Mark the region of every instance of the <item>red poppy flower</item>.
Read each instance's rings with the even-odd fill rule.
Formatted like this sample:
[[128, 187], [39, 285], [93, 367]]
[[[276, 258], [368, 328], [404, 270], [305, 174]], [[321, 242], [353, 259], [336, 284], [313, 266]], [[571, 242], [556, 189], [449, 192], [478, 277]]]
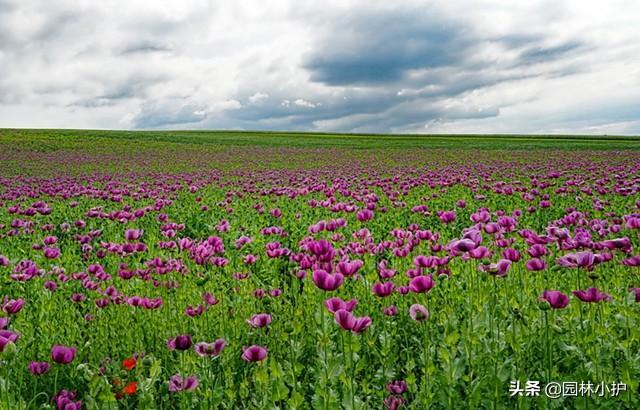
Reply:
[[125, 370], [130, 371], [136, 366], [136, 360], [132, 358], [128, 358], [124, 360], [123, 359], [122, 365]]
[[137, 383], [136, 381], [132, 381], [127, 384], [123, 390], [123, 393], [127, 395], [132, 395], [136, 393], [137, 391]]

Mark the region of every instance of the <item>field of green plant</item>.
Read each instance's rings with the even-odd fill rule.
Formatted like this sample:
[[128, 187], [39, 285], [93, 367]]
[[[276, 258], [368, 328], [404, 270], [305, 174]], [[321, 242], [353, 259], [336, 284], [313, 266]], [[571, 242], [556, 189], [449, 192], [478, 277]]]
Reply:
[[0, 129], [0, 409], [273, 409], [513, 409], [559, 408], [640, 409], [640, 138], [553, 136], [412, 136], [183, 131], [145, 132]]

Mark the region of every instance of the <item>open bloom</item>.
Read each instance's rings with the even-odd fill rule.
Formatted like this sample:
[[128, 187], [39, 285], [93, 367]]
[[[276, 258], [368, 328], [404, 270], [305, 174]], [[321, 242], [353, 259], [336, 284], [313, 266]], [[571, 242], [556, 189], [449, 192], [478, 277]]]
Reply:
[[267, 326], [272, 322], [272, 318], [270, 314], [265, 313], [261, 313], [259, 314], [253, 315], [247, 322], [251, 327], [256, 328], [261, 328]]
[[500, 259], [497, 263], [493, 263], [486, 265], [480, 265], [478, 270], [482, 271], [487, 272], [498, 277], [506, 276], [510, 267], [512, 262], [507, 259]]
[[339, 310], [342, 309], [352, 312], [358, 303], [356, 299], [353, 299], [349, 301], [344, 301], [337, 297], [333, 297], [326, 300], [324, 304], [327, 309], [332, 313], [334, 313]]
[[344, 279], [343, 275], [339, 273], [331, 274], [322, 269], [318, 269], [313, 271], [312, 279], [315, 285], [322, 290], [331, 291], [338, 289], [342, 284]]
[[412, 292], [417, 293], [425, 293], [431, 290], [434, 286], [436, 285], [431, 274], [427, 276], [422, 275], [415, 277], [410, 281], [409, 287]]
[[192, 340], [190, 335], [184, 334], [186, 335], [179, 335], [174, 338], [167, 341], [167, 347], [171, 350], [185, 350], [189, 349], [192, 345]]
[[2, 309], [8, 314], [17, 314], [22, 308], [25, 302], [24, 299], [18, 298], [20, 299], [11, 299], [7, 301], [3, 304]]
[[411, 319], [418, 322], [426, 320], [430, 319], [429, 318], [429, 313], [428, 309], [424, 306], [420, 304], [413, 304], [410, 308], [409, 312]]
[[582, 301], [589, 303], [597, 303], [603, 301], [609, 301], [613, 298], [611, 296], [605, 293], [601, 292], [595, 287], [592, 287], [586, 290], [579, 290], [571, 292]]
[[389, 392], [393, 394], [400, 394], [404, 393], [407, 389], [407, 383], [403, 380], [396, 380], [389, 382], [386, 387]]
[[380, 297], [385, 297], [391, 295], [395, 287], [393, 283], [394, 282], [385, 282], [383, 283], [375, 283], [372, 288], [372, 293], [377, 296]]
[[0, 353], [3, 352], [6, 347], [9, 343], [15, 343], [18, 339], [20, 336], [19, 334], [14, 332], [10, 330], [0, 330]]
[[566, 307], [569, 303], [569, 296], [559, 291], [555, 290], [545, 290], [539, 299], [547, 302], [552, 308], [557, 309], [561, 309]]
[[356, 317], [350, 312], [341, 308], [340, 310], [336, 311], [334, 315], [334, 318], [336, 322], [342, 329], [351, 331], [358, 334], [363, 332], [371, 325], [372, 321], [369, 316], [360, 317]]
[[66, 364], [70, 363], [74, 360], [76, 353], [77, 349], [74, 347], [69, 347], [61, 345], [54, 345], [51, 350], [51, 357], [53, 361], [59, 364]]
[[195, 350], [198, 355], [203, 356], [208, 356], [215, 357], [219, 355], [226, 346], [226, 341], [223, 339], [218, 339], [211, 343], [204, 342], [200, 342], [195, 344]]
[[176, 374], [170, 378], [168, 384], [168, 388], [170, 392], [190, 391], [194, 390], [199, 386], [199, 382], [195, 375], [192, 375], [185, 378], [183, 376]]
[[82, 410], [82, 401], [75, 401], [77, 395], [75, 391], [61, 390], [54, 398], [53, 400], [58, 410]]
[[268, 353], [266, 348], [261, 346], [256, 345], [252, 345], [244, 349], [242, 355], [242, 359], [248, 362], [257, 362], [265, 360], [267, 357]]
[[50, 364], [46, 362], [30, 362], [28, 366], [28, 369], [31, 374], [38, 376], [44, 374], [48, 372], [50, 368]]

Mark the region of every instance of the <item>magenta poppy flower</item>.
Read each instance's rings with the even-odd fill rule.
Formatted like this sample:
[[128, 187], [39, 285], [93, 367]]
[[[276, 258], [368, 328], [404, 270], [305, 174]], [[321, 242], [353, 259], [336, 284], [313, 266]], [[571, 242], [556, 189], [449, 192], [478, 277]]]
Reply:
[[629, 258], [623, 260], [622, 263], [627, 266], [634, 267], [640, 267], [640, 255], [636, 255], [638, 256], [633, 256]]
[[144, 231], [140, 229], [128, 229], [127, 231], [126, 229], [124, 236], [127, 241], [134, 241], [139, 240], [142, 236]]
[[219, 303], [218, 299], [212, 294], [209, 292], [205, 292], [203, 295], [203, 300], [207, 305], [211, 306], [215, 305]]
[[218, 339], [211, 343], [204, 342], [200, 342], [195, 344], [194, 348], [197, 354], [201, 356], [206, 356], [215, 357], [219, 355], [223, 350], [226, 346], [226, 341], [223, 339]]
[[480, 265], [479, 269], [482, 271], [487, 272], [498, 277], [506, 276], [510, 267], [512, 262], [507, 259], [502, 259], [496, 263], [494, 263], [487, 265]]
[[357, 300], [353, 299], [349, 301], [344, 301], [337, 297], [333, 297], [326, 300], [324, 304], [327, 309], [332, 313], [335, 314], [335, 312], [341, 309], [347, 310], [351, 313], [358, 303]]
[[391, 295], [395, 287], [393, 283], [391, 282], [385, 282], [383, 283], [375, 283], [372, 288], [372, 293], [377, 296], [380, 297], [385, 297]]
[[44, 256], [48, 259], [55, 259], [59, 257], [61, 253], [59, 249], [55, 248], [48, 248], [48, 247], [44, 249]]
[[391, 395], [387, 397], [386, 397], [384, 401], [384, 404], [387, 409], [392, 410], [396, 410], [403, 406], [405, 402], [405, 400], [400, 396], [395, 395]]
[[168, 389], [170, 392], [193, 391], [199, 386], [199, 382], [196, 376], [192, 375], [185, 378], [183, 376], [176, 374], [169, 379], [168, 385]]
[[195, 317], [199, 316], [203, 314], [205, 310], [205, 306], [203, 305], [198, 305], [197, 307], [189, 306], [185, 309], [185, 315], [189, 316], [190, 317]]
[[192, 339], [190, 335], [186, 334], [184, 335], [179, 335], [174, 338], [167, 341], [167, 347], [171, 350], [186, 350], [192, 347]]
[[338, 289], [342, 284], [344, 279], [343, 275], [339, 273], [331, 274], [322, 269], [318, 269], [313, 271], [312, 279], [315, 285], [319, 288], [326, 291], [332, 291]]
[[417, 293], [425, 293], [431, 290], [434, 286], [436, 285], [431, 274], [427, 276], [422, 275], [414, 278], [410, 281], [409, 287], [412, 292]]
[[252, 345], [244, 349], [242, 355], [242, 359], [248, 362], [257, 362], [262, 361], [266, 359], [268, 355], [268, 351], [265, 347], [256, 345]]
[[389, 382], [386, 387], [389, 392], [389, 393], [396, 394], [400, 394], [404, 393], [407, 389], [407, 383], [403, 380], [395, 380], [390, 382]]
[[28, 369], [30, 373], [37, 376], [42, 375], [48, 372], [50, 368], [51, 367], [49, 363], [45, 362], [30, 362], [28, 366]]
[[346, 330], [350, 330], [354, 327], [356, 320], [355, 316], [349, 311], [344, 309], [340, 309], [334, 313], [334, 318], [336, 322], [342, 329]]
[[383, 314], [386, 316], [391, 316], [389, 317], [395, 316], [399, 313], [398, 310], [398, 309], [395, 305], [391, 305], [385, 308], [384, 307]]
[[611, 296], [605, 293], [601, 292], [595, 287], [592, 287], [586, 290], [579, 290], [571, 292], [582, 301], [589, 303], [598, 303], [602, 301], [608, 301], [613, 300]]
[[18, 340], [20, 336], [19, 334], [9, 330], [0, 330], [0, 353], [3, 352], [6, 347], [9, 343], [14, 343]]
[[455, 211], [439, 211], [438, 210], [437, 215], [441, 222], [447, 224], [452, 222], [456, 219], [456, 215]]
[[53, 361], [59, 364], [67, 364], [71, 363], [74, 359], [76, 354], [77, 349], [74, 347], [69, 347], [61, 345], [54, 345], [51, 350], [51, 357]]
[[517, 262], [521, 259], [521, 255], [519, 251], [515, 249], [511, 248], [507, 248], [502, 252], [502, 256], [506, 259], [507, 259], [513, 262]]
[[81, 410], [83, 406], [82, 401], [75, 401], [77, 394], [75, 391], [62, 390], [53, 398], [54, 404], [55, 402], [57, 410]]
[[20, 299], [11, 299], [5, 302], [3, 305], [2, 309], [8, 314], [17, 314], [22, 308], [25, 302], [24, 299], [18, 298]]
[[351, 330], [354, 333], [359, 334], [363, 332], [372, 324], [372, 320], [369, 316], [365, 316], [363, 317], [357, 317]]
[[339, 325], [342, 329], [352, 331], [353, 333], [360, 334], [370, 326], [372, 322], [371, 318], [367, 316], [361, 317], [356, 317], [350, 312], [343, 309], [339, 309], [334, 315], [335, 320]]
[[336, 271], [341, 274], [345, 276], [351, 276], [355, 274], [363, 265], [363, 261], [359, 260], [355, 260], [351, 261], [343, 261], [338, 263], [336, 267]]
[[561, 309], [566, 307], [569, 303], [569, 296], [559, 291], [555, 290], [545, 290], [539, 299], [547, 302], [552, 308], [557, 309]]
[[7, 317], [0, 317], [0, 330], [2, 330], [6, 328], [8, 326], [9, 322], [9, 318]]
[[251, 317], [247, 322], [251, 327], [256, 328], [261, 328], [269, 325], [272, 321], [272, 317], [270, 314], [264, 313], [259, 313], [261, 314], [256, 314]]
[[629, 291], [635, 294], [635, 301], [639, 303], [640, 303], [640, 288], [630, 288]]
[[525, 265], [528, 271], [541, 271], [545, 269], [546, 269], [546, 263], [544, 260], [535, 258], [527, 261]]
[[429, 318], [429, 313], [428, 309], [424, 306], [420, 304], [414, 304], [410, 306], [409, 312], [411, 319], [418, 322], [428, 320]]

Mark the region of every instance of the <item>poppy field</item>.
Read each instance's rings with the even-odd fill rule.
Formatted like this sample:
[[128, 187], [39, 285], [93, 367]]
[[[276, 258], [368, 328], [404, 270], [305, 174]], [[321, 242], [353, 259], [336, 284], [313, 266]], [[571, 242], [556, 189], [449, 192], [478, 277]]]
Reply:
[[[640, 138], [417, 136], [346, 136], [317, 134], [0, 130], [0, 409], [425, 409], [640, 408]], [[555, 398], [545, 386], [556, 384], [564, 390]]]

